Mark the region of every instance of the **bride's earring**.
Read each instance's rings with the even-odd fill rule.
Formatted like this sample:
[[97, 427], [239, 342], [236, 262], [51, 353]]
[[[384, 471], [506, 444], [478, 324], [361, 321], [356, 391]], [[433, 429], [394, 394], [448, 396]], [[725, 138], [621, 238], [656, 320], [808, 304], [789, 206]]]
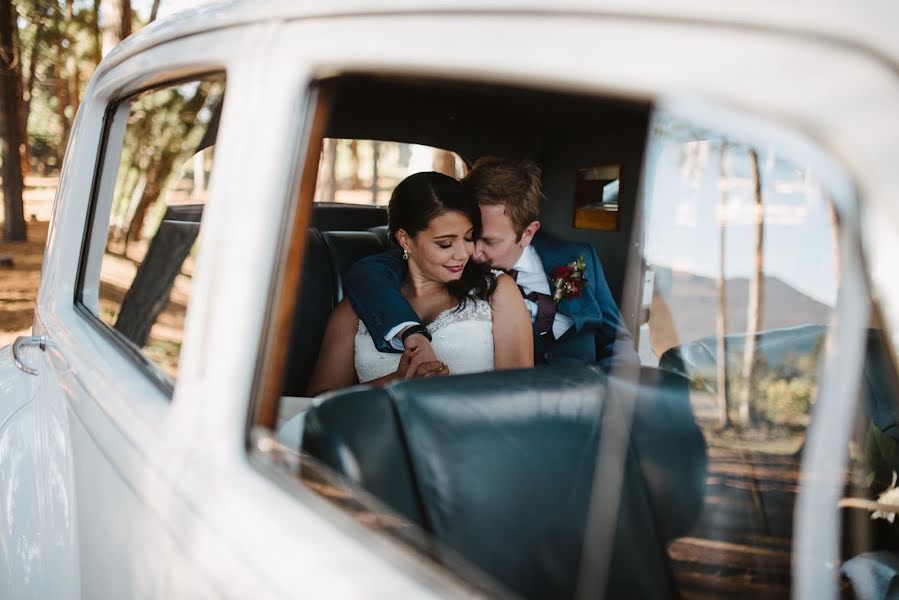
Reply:
[[404, 249], [403, 255], [403, 259], [406, 260], [408, 260], [408, 252]]

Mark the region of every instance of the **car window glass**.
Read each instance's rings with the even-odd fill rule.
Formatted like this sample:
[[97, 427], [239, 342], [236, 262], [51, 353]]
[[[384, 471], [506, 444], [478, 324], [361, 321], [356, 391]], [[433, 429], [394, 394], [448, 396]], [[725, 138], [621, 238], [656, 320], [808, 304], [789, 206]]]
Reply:
[[[202, 210], [206, 200], [215, 151], [215, 142], [224, 91], [224, 76], [214, 76], [149, 91], [120, 102], [111, 112], [111, 123], [107, 130], [107, 153], [121, 144], [119, 159], [107, 157], [96, 204], [92, 235], [105, 239], [104, 244], [91, 244], [86, 264], [99, 264], [99, 282], [86, 280], [93, 274], [86, 268], [80, 299], [93, 313], [173, 379], [177, 374], [187, 304], [190, 297]], [[85, 292], [96, 286], [96, 297]], [[116, 119], [125, 121], [117, 126]]]
[[[811, 420], [825, 354], [826, 339], [833, 322], [840, 278], [839, 223], [828, 192], [810, 166], [782, 156], [777, 145], [757, 146], [660, 114], [652, 125], [645, 172], [643, 323], [638, 333], [641, 363], [677, 373], [687, 379], [690, 407], [706, 441], [708, 460], [701, 514], [686, 534], [669, 545], [668, 553], [682, 592], [703, 595], [738, 590], [765, 595], [789, 595], [792, 527], [805, 434]], [[866, 386], [860, 395], [860, 411], [866, 414], [873, 399]], [[862, 441], [854, 455], [860, 458]]]
[[[528, 142], [538, 148], [544, 190], [540, 219], [557, 238], [589, 242], [606, 268], [627, 271], [625, 285], [609, 280], [609, 300], [618, 302], [634, 340], [622, 335], [615, 350], [627, 364], [581, 360], [611, 337], [599, 325], [591, 340], [586, 308], [577, 313], [588, 336], [567, 338], [578, 353], [528, 369], [464, 374], [334, 390], [315, 398], [305, 398], [329, 317], [345, 296], [348, 272], [357, 261], [387, 248], [383, 230], [328, 203], [312, 204], [312, 221], [298, 221], [292, 242], [306, 249], [286, 271], [301, 274], [301, 283], [282, 290], [281, 308], [294, 319], [289, 331], [275, 318], [269, 337], [286, 347], [283, 371], [275, 371], [266, 394], [275, 400], [256, 413], [261, 446], [296, 452], [294, 473], [309, 487], [384, 534], [422, 533], [428, 547], [439, 549], [438, 564], [470, 581], [469, 570], [444, 559], [448, 549], [487, 577], [525, 597], [708, 597], [726, 595], [787, 597], [791, 589], [794, 516], [807, 431], [811, 423], [836, 310], [841, 275], [859, 267], [839, 264], [841, 224], [831, 203], [830, 177], [772, 142], [759, 145], [637, 106], [593, 103], [559, 94], [533, 98], [517, 90], [497, 87], [487, 90], [534, 115], [571, 115]], [[870, 500], [889, 485], [899, 452], [889, 442], [898, 425], [880, 399], [894, 400], [895, 374], [883, 362], [866, 364], [843, 496]], [[578, 168], [616, 164], [623, 144], [641, 149], [642, 189], [614, 237], [569, 227], [578, 181], [569, 176]], [[312, 123], [308, 129], [349, 131], [370, 118], [380, 132], [403, 128], [409, 115], [375, 112], [362, 99], [367, 85], [391, 85], [415, 107], [420, 89], [406, 82], [335, 83], [344, 113], [316, 110], [336, 123]], [[871, 548], [870, 513], [853, 509], [853, 541], [844, 545], [844, 560]], [[474, 85], [440, 86], [454, 91], [453, 115], [484, 110]], [[325, 163], [318, 154], [307, 157], [302, 181], [321, 181]], [[443, 139], [427, 125], [442, 121], [424, 114], [415, 130], [417, 139]], [[483, 137], [513, 143], [499, 126], [487, 125]], [[624, 119], [634, 125], [611, 139], [605, 128]], [[314, 223], [329, 210], [343, 220], [326, 228]], [[634, 370], [624, 344], [635, 344], [642, 367]], [[309, 206], [313, 190], [301, 185], [299, 206]], [[557, 146], [565, 133], [581, 135], [577, 144]], [[346, 332], [368, 342], [367, 331], [354, 324]], [[876, 347], [877, 327], [871, 324], [869, 347]], [[875, 366], [884, 385], [872, 384]], [[585, 278], [604, 276], [591, 267]], [[501, 121], [500, 113], [478, 123]], [[599, 181], [616, 180], [604, 170]]]
[[408, 175], [424, 171], [438, 171], [457, 178], [464, 176], [467, 168], [463, 160], [453, 152], [424, 145], [373, 140], [324, 138], [323, 142], [314, 202], [386, 206], [393, 188]]

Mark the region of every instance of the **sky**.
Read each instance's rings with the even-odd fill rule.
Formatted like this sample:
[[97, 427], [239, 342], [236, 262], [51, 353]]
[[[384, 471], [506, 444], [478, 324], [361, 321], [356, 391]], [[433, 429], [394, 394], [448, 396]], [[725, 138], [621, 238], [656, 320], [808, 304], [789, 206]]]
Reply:
[[[719, 144], [683, 143], [663, 141], [655, 155], [652, 182], [647, 203], [646, 258], [653, 265], [712, 278], [716, 277], [720, 263], [719, 218], [726, 221], [725, 269], [727, 278], [749, 277], [754, 269], [756, 233], [756, 213], [748, 155], [743, 147], [729, 151], [722, 178]], [[807, 167], [780, 158], [774, 148], [760, 151], [764, 208], [764, 267], [767, 275], [776, 277], [815, 300], [833, 306], [836, 299], [834, 240], [826, 194]], [[719, 212], [723, 189], [728, 210]]]

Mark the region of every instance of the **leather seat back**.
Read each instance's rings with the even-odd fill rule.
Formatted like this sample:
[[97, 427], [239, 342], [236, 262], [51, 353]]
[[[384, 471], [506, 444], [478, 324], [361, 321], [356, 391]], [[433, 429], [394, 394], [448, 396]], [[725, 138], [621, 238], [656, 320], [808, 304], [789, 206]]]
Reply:
[[329, 315], [337, 302], [336, 285], [330, 254], [321, 233], [315, 229], [309, 229], [308, 233], [306, 253], [302, 275], [299, 285], [295, 317], [292, 323], [290, 348], [282, 393], [287, 396], [304, 396], [313, 369], [315, 365]]
[[292, 324], [290, 348], [282, 393], [287, 396], [304, 396], [318, 356], [328, 319], [333, 309], [343, 298], [343, 278], [352, 264], [365, 256], [383, 251], [385, 247], [377, 234], [367, 231], [330, 231], [323, 233], [311, 227], [308, 232], [306, 253], [303, 270], [297, 293], [296, 314]]
[[[691, 526], [702, 505], [706, 462], [704, 439], [693, 421], [684, 378], [652, 369], [633, 373], [633, 381], [616, 380], [593, 368], [575, 367], [498, 372], [410, 381], [389, 387], [352, 392], [353, 402], [383, 405], [388, 398], [395, 410], [396, 428], [383, 420], [332, 414], [353, 409], [340, 393], [328, 398], [307, 416], [315, 426], [304, 434], [304, 448], [338, 472], [359, 483], [505, 585], [528, 598], [574, 598], [598, 447], [603, 431], [617, 431], [627, 425], [615, 421], [617, 412], [607, 410], [608, 403], [634, 403], [634, 428], [628, 447], [608, 591], [611, 596], [671, 597], [675, 591], [665, 552], [665, 543]], [[400, 435], [404, 456], [371, 448], [371, 437], [377, 436], [383, 449], [385, 436]], [[403, 499], [390, 484], [404, 468], [414, 490]], [[382, 458], [390, 458], [391, 464], [376, 464]], [[391, 489], [390, 497], [376, 490]], [[364, 435], [354, 428], [370, 429]]]
[[336, 298], [339, 303], [343, 298], [343, 279], [353, 264], [366, 256], [384, 251], [386, 247], [378, 235], [370, 231], [333, 231], [322, 234], [330, 253], [332, 268], [334, 272]]
[[303, 445], [305, 450], [345, 477], [364, 488], [411, 522], [422, 525], [423, 519], [412, 477], [412, 471], [392, 403], [388, 395], [379, 390], [359, 389], [334, 395], [307, 413], [304, 425]]

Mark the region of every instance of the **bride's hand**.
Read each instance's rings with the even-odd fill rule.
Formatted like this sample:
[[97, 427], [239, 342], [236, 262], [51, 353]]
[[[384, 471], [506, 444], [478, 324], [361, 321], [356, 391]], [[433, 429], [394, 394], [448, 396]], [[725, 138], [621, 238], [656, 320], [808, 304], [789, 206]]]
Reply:
[[418, 352], [416, 348], [411, 349], [407, 348], [403, 353], [400, 359], [397, 369], [394, 374], [396, 379], [403, 380], [413, 376], [415, 371], [412, 366], [413, 355]]
[[401, 358], [397, 369], [395, 373], [396, 378], [407, 380], [416, 377], [428, 377], [449, 374], [448, 367], [434, 356], [429, 344], [427, 344], [427, 350], [435, 360], [421, 360], [426, 353], [422, 346], [414, 345], [408, 346]]
[[[414, 334], [407, 337], [404, 341], [405, 351], [410, 353], [411, 358], [409, 369], [406, 373], [405, 378], [409, 379], [416, 376], [422, 376], [426, 373], [419, 371], [428, 363], [438, 363], [442, 365], [442, 362], [438, 359], [428, 338], [421, 334]], [[427, 372], [433, 371], [433, 366]]]

